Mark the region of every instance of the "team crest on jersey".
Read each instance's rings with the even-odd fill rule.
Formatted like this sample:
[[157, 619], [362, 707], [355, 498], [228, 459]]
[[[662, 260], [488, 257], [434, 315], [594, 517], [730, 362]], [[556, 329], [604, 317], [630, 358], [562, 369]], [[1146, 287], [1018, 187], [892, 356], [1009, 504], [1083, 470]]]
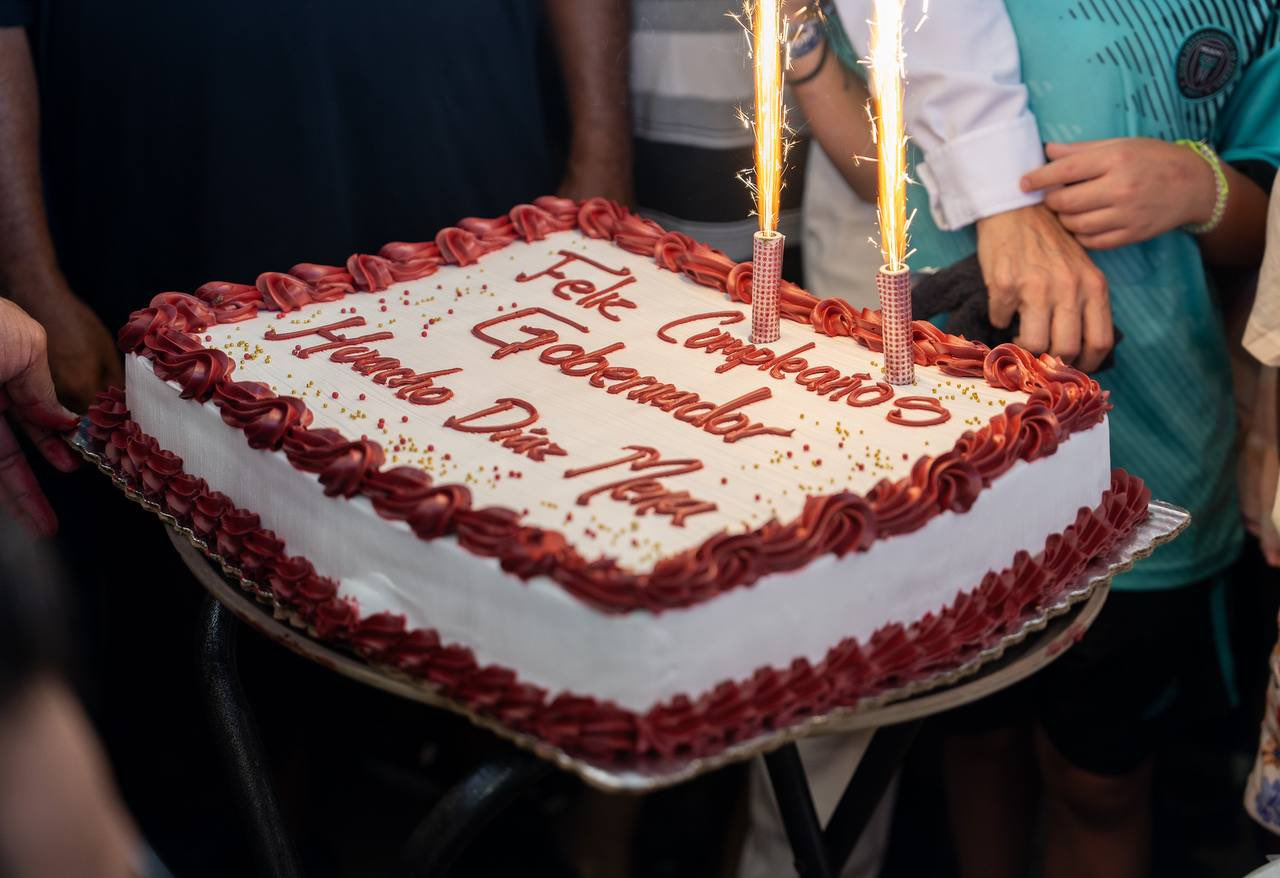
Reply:
[[1207, 28], [1196, 32], [1186, 39], [1178, 54], [1176, 74], [1179, 89], [1184, 96], [1191, 99], [1208, 97], [1222, 90], [1233, 78], [1239, 65], [1239, 51], [1235, 38], [1227, 31], [1217, 28]]

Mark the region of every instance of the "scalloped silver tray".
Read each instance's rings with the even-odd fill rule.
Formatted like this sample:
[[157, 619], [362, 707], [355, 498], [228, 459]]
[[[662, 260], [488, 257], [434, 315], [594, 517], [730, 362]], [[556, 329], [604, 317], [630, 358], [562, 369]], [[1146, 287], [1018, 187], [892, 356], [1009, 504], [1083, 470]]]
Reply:
[[153, 513], [168, 526], [170, 540], [200, 583], [242, 621], [279, 643], [324, 666], [366, 684], [455, 713], [574, 774], [595, 787], [612, 792], [646, 792], [680, 783], [706, 772], [770, 751], [802, 737], [876, 728], [923, 717], [970, 703], [1026, 678], [1048, 664], [1080, 638], [1101, 609], [1112, 579], [1182, 532], [1190, 522], [1190, 513], [1174, 505], [1152, 500], [1147, 518], [1105, 558], [1095, 559], [1074, 584], [1049, 603], [1036, 607], [1000, 640], [956, 666], [866, 698], [851, 707], [841, 707], [759, 735], [708, 757], [645, 763], [639, 766], [620, 768], [585, 761], [535, 737], [511, 729], [437, 692], [431, 685], [384, 666], [369, 663], [352, 652], [323, 643], [309, 635], [294, 613], [277, 605], [270, 592], [242, 575], [242, 571], [219, 556], [195, 533], [131, 487], [119, 473], [90, 447], [82, 426], [68, 441], [81, 455], [113, 480], [126, 497]]

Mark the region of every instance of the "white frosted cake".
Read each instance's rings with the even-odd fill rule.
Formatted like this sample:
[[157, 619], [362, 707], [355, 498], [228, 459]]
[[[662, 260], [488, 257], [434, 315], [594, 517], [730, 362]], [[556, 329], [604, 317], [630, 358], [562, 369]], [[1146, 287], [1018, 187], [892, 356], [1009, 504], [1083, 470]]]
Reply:
[[913, 387], [882, 383], [878, 315], [784, 285], [782, 341], [762, 348], [748, 344], [751, 267], [604, 202], [544, 198], [492, 220], [465, 220], [429, 242], [388, 244], [378, 255], [356, 254], [342, 267], [305, 264], [261, 275], [254, 285], [214, 282], [191, 294], [161, 293], [119, 333], [128, 355], [126, 392], [105, 394], [91, 412], [92, 433], [112, 462], [317, 635], [430, 683], [472, 711], [591, 759], [619, 762], [709, 751], [962, 661], [1042, 601], [1052, 598], [1146, 514], [1147, 493], [1138, 480], [1110, 469], [1105, 394], [1084, 374], [1008, 345], [992, 350], [917, 323]]

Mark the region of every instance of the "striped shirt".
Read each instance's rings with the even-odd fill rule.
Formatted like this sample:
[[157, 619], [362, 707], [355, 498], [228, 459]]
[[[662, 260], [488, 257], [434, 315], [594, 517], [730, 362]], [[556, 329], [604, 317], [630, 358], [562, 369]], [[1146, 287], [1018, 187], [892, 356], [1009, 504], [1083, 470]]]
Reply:
[[[631, 45], [631, 89], [636, 197], [641, 214], [718, 248], [737, 261], [750, 260], [752, 234], [758, 227], [749, 190], [736, 176], [753, 165], [752, 134], [739, 119], [739, 108], [749, 113], [753, 103], [753, 77], [744, 28], [727, 14], [732, 0], [634, 0]], [[789, 101], [791, 126], [797, 130], [785, 174], [778, 228], [792, 245], [801, 242], [800, 204], [808, 146], [794, 101]], [[797, 277], [795, 247], [789, 246], [783, 274]]]

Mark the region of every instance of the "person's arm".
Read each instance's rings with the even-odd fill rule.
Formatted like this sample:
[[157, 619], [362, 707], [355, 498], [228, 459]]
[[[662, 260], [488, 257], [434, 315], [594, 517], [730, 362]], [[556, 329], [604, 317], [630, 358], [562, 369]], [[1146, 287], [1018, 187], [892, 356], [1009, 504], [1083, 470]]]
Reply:
[[628, 0], [545, 0], [547, 13], [557, 51], [569, 105], [572, 131], [566, 173], [558, 194], [573, 198], [601, 196], [625, 203], [633, 200], [630, 117], [628, 107], [629, 5]]
[[122, 383], [121, 364], [110, 334], [89, 308], [73, 294], [59, 269], [49, 232], [42, 195], [39, 161], [39, 114], [34, 70], [24, 27], [0, 27], [0, 294], [13, 300], [44, 326], [48, 334], [50, 364], [59, 393], [68, 403], [84, 409], [96, 391], [110, 383]]
[[802, 56], [793, 59], [787, 77], [791, 90], [809, 127], [810, 134], [858, 196], [864, 201], [875, 202], [877, 194], [876, 151], [869, 117], [866, 112], [869, 92], [866, 82], [843, 63], [829, 45], [820, 45]]
[[[908, 134], [922, 147], [926, 160], [917, 170], [928, 191], [934, 220], [945, 230], [976, 223], [978, 258], [988, 290], [991, 323], [1004, 329], [1020, 314], [1019, 344], [1035, 353], [1049, 352], [1088, 371], [1099, 366], [1114, 343], [1106, 280], [1082, 247], [1041, 203], [1040, 193], [1020, 191], [1019, 176], [1044, 164], [1035, 118], [1029, 113], [1016, 40], [1001, 0], [950, 0], [932, 5], [929, 19], [917, 30], [910, 20], [903, 36], [907, 62], [906, 110]], [[865, 110], [831, 98], [840, 91], [839, 71], [831, 69], [814, 78], [810, 96], [803, 95], [806, 86], [793, 87], [820, 144], [863, 198], [869, 197], [859, 173], [874, 173], [874, 167], [859, 169], [848, 160], [851, 144], [864, 156]], [[839, 15], [856, 50], [865, 54], [871, 0], [836, 0]]]
[[[1178, 228], [1203, 224], [1213, 216], [1217, 194], [1214, 171], [1207, 161], [1187, 146], [1149, 138], [1132, 137], [1064, 144], [1052, 143], [1047, 146], [1050, 163], [1024, 176], [1024, 187], [1046, 191], [1044, 203], [1059, 214], [1062, 224], [1090, 249], [1113, 249], [1148, 240]], [[1197, 237], [1206, 263], [1223, 267], [1252, 267], [1260, 263], [1265, 243], [1267, 194], [1251, 179], [1223, 161], [1222, 166], [1229, 188], [1222, 219], [1213, 230]]]

